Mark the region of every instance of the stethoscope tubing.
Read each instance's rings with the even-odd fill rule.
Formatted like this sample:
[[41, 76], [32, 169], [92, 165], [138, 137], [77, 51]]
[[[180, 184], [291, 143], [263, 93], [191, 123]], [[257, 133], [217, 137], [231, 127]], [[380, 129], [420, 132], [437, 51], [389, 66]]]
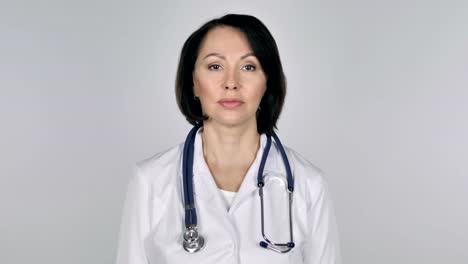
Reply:
[[184, 145], [183, 158], [183, 182], [185, 209], [185, 227], [193, 226], [197, 226], [197, 219], [196, 210], [194, 202], [193, 187], [193, 168], [192, 164], [188, 164], [187, 165], [188, 161], [193, 161], [194, 151], [194, 141], [196, 133], [200, 126], [194, 126], [190, 131], [187, 137]]
[[261, 211], [261, 227], [262, 237], [265, 239], [258, 244], [263, 248], [267, 248], [279, 253], [285, 253], [290, 251], [295, 245], [293, 241], [292, 209], [293, 194], [294, 188], [294, 183], [290, 166], [289, 161], [286, 154], [281, 142], [275, 133], [273, 132], [272, 136], [277, 144], [285, 166], [287, 175], [288, 190], [288, 206], [289, 220], [290, 242], [284, 243], [274, 243], [266, 236], [264, 226], [264, 204], [263, 189], [264, 185], [263, 176], [264, 167], [266, 162], [271, 145], [271, 137], [267, 135], [267, 143], [266, 143], [258, 173], [257, 179], [257, 183], [259, 190], [260, 201]]
[[[197, 125], [192, 128], [188, 134], [184, 144], [182, 165], [184, 198], [185, 208], [185, 235], [189, 232], [196, 232], [196, 238], [190, 241], [184, 240], [184, 248], [188, 251], [192, 253], [199, 251], [204, 245], [204, 241], [203, 237], [198, 235], [197, 228], [197, 218], [194, 200], [193, 185], [193, 170], [194, 148], [194, 143], [197, 131], [201, 126]], [[276, 134], [272, 131], [272, 135], [281, 154], [286, 171], [288, 188], [287, 186], [289, 204], [289, 218], [290, 242], [284, 243], [275, 243], [268, 239], [265, 233], [264, 226], [264, 212], [263, 189], [264, 184], [263, 173], [270, 148], [272, 143], [271, 136], [267, 134], [267, 140], [259, 167], [257, 178], [257, 183], [259, 191], [261, 210], [261, 230], [264, 240], [259, 243], [261, 247], [270, 249], [279, 253], [285, 253], [290, 251], [295, 245], [293, 241], [292, 207], [294, 186], [294, 181], [288, 158], [281, 142]]]

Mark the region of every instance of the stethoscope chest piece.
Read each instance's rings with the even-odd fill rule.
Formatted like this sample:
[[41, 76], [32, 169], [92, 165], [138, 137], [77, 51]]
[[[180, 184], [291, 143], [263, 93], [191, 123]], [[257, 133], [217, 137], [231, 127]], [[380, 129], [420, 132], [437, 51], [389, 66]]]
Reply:
[[190, 253], [194, 253], [204, 248], [205, 244], [205, 240], [204, 240], [203, 236], [199, 235], [196, 226], [190, 226], [185, 228], [185, 231], [183, 237], [184, 241], [183, 242], [183, 247], [186, 251]]

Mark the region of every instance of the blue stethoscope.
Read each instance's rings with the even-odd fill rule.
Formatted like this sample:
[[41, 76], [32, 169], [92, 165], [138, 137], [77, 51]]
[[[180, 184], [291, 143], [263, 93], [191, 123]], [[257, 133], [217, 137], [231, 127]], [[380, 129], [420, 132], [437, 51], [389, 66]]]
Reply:
[[[183, 172], [183, 186], [185, 209], [185, 231], [183, 235], [183, 248], [190, 253], [194, 253], [204, 248], [205, 242], [204, 238], [197, 232], [197, 218], [193, 190], [193, 170], [194, 144], [196, 133], [200, 126], [194, 126], [188, 134], [184, 144], [182, 168]], [[264, 186], [263, 173], [271, 144], [271, 136], [268, 135], [266, 145], [262, 155], [257, 178], [257, 185], [259, 189], [260, 202], [261, 206], [261, 230], [264, 240], [259, 243], [261, 247], [269, 249], [279, 253], [287, 253], [295, 246], [293, 239], [292, 205], [294, 186], [294, 182], [289, 162], [283, 146], [274, 131], [272, 135], [279, 149], [286, 169], [288, 186], [287, 189], [289, 200], [289, 224], [290, 242], [284, 243], [275, 243], [268, 239], [264, 231], [264, 212], [263, 189]]]

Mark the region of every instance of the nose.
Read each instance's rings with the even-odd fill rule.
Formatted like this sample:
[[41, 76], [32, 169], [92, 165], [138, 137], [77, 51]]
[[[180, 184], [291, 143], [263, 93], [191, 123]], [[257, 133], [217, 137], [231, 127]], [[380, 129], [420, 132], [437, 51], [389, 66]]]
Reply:
[[234, 70], [228, 70], [227, 72], [226, 70], [226, 75], [224, 85], [224, 89], [228, 90], [230, 89], [237, 90], [239, 85], [236, 74], [236, 71]]

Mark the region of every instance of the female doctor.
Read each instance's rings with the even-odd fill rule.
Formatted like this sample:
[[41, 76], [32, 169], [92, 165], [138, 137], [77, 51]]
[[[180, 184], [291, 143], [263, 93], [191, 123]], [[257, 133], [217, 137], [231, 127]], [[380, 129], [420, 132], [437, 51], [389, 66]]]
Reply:
[[194, 126], [184, 143], [137, 163], [135, 176], [130, 180], [122, 217], [117, 258], [116, 264], [211, 263], [265, 263], [324, 264], [339, 263], [339, 245], [329, 191], [320, 170], [290, 148], [283, 147], [274, 130], [283, 105], [286, 91], [286, 84], [276, 43], [266, 26], [254, 16], [230, 14], [210, 21], [190, 35], [182, 49], [177, 73], [176, 88], [177, 104], [188, 121]]

